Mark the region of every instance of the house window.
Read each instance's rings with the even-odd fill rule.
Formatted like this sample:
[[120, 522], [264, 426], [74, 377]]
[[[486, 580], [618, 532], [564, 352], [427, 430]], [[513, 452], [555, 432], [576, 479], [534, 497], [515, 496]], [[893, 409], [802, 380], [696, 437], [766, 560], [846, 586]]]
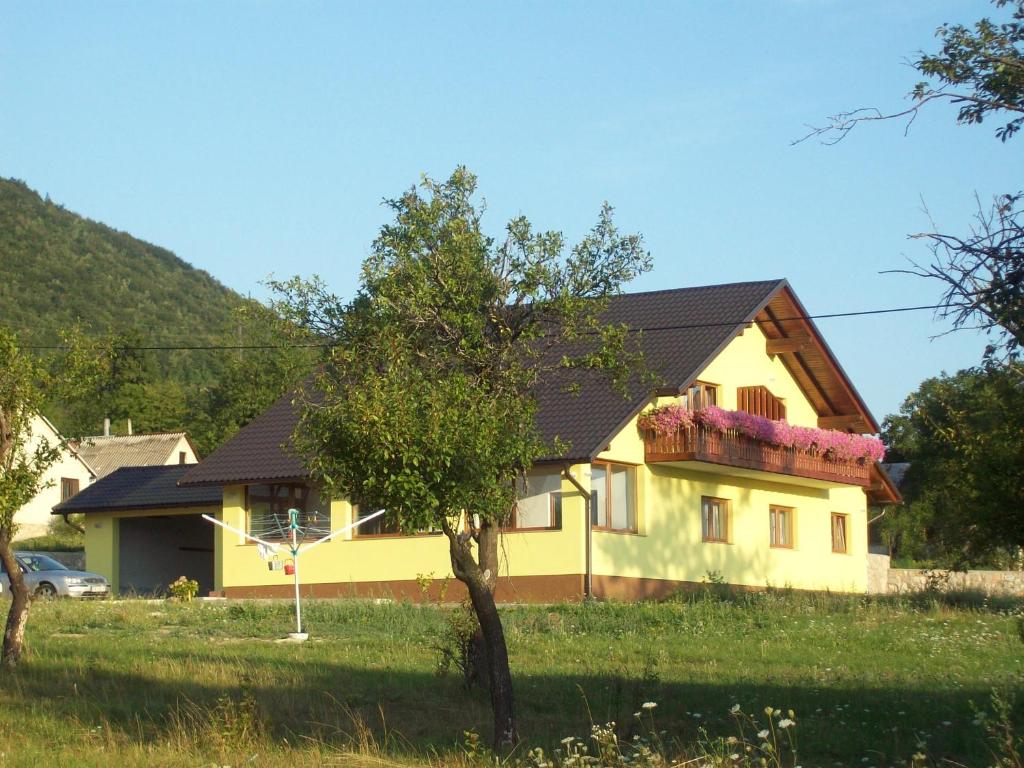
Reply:
[[636, 467], [629, 465], [616, 464], [605, 462], [593, 462], [591, 474], [591, 521], [594, 528], [636, 532]]
[[60, 482], [61, 496], [61, 501], [67, 500], [79, 492], [80, 486], [78, 478], [61, 478]]
[[178, 464], [182, 465], [186, 464], [187, 459], [187, 455], [185, 451], [179, 451], [178, 457], [179, 459]]
[[702, 517], [702, 536], [704, 542], [716, 542], [727, 543], [729, 539], [729, 514], [730, 502], [726, 499], [704, 496], [701, 501]]
[[832, 546], [833, 553], [848, 553], [848, 515], [840, 513], [832, 513], [831, 518]]
[[[357, 526], [353, 530], [353, 536], [360, 537], [385, 536], [389, 535], [393, 536], [402, 535], [396, 517], [385, 512], [385, 514]], [[353, 506], [354, 520], [358, 521], [381, 509], [381, 504], [364, 503]]]
[[518, 498], [511, 523], [511, 528], [523, 530], [561, 529], [562, 500], [561, 491], [561, 473], [553, 473], [529, 473], [517, 483], [517, 492]]
[[248, 531], [250, 535], [266, 539], [288, 539], [291, 535], [289, 528], [289, 509], [298, 510], [297, 522], [300, 527], [300, 534], [316, 538], [330, 533], [330, 520], [329, 501], [321, 497], [317, 489], [299, 484], [272, 484], [247, 486]]
[[771, 506], [769, 510], [770, 534], [770, 546], [776, 548], [793, 548], [793, 531], [794, 509], [785, 507]]
[[718, 404], [718, 385], [710, 384], [703, 382], [694, 382], [682, 396], [682, 403], [685, 408], [696, 411], [709, 406], [714, 406]]
[[[432, 535], [441, 534], [442, 530], [438, 527], [430, 527], [419, 529], [411, 533], [402, 530], [398, 515], [388, 512], [358, 526], [353, 529], [353, 538], [394, 537], [416, 535]], [[359, 521], [382, 509], [383, 505], [376, 502], [366, 502], [353, 505], [354, 520]]]

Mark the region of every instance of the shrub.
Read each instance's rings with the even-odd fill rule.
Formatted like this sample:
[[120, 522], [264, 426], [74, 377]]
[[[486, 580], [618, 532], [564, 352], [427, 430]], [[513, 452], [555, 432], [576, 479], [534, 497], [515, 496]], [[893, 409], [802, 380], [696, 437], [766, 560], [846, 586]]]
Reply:
[[197, 581], [193, 579], [189, 579], [183, 575], [169, 585], [168, 589], [172, 596], [184, 602], [191, 602], [198, 592], [199, 586]]

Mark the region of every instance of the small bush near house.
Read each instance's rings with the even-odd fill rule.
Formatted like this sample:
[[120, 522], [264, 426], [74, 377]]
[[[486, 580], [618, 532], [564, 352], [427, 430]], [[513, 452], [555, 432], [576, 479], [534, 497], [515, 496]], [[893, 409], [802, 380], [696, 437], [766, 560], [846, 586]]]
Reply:
[[191, 602], [198, 592], [199, 586], [197, 581], [189, 579], [183, 575], [169, 585], [168, 590], [173, 597], [179, 600], [187, 602]]

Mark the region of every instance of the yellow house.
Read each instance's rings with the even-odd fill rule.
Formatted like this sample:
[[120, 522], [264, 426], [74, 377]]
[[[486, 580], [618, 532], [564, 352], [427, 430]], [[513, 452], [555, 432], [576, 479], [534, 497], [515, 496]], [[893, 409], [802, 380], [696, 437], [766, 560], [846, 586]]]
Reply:
[[[661, 384], [625, 399], [602, 381], [583, 377], [575, 394], [551, 383], [538, 392], [538, 427], [550, 443], [569, 447], [537, 462], [520, 491], [521, 500], [502, 542], [503, 562], [497, 597], [507, 601], [546, 601], [592, 597], [630, 599], [663, 595], [709, 579], [760, 589], [769, 586], [856, 592], [867, 590], [867, 505], [898, 500], [897, 492], [873, 458], [837, 454], [821, 447], [845, 434], [877, 433], [878, 425], [785, 280], [774, 280], [623, 295], [610, 300], [606, 320], [636, 328], [647, 364]], [[297, 410], [286, 396], [201, 462], [183, 472], [178, 488], [217, 490], [219, 520], [256, 535], [273, 536], [285, 511], [298, 508], [302, 525], [324, 533], [347, 526], [365, 513], [345, 500], [322, 498], [289, 444], [297, 422]], [[427, 583], [434, 595], [451, 573], [446, 538], [437, 534], [400, 535], [378, 518], [302, 556], [303, 591], [314, 596], [382, 596], [420, 598]], [[209, 524], [207, 529], [214, 591], [229, 597], [289, 595], [292, 579], [241, 536]], [[117, 562], [126, 555], [120, 526], [138, 527], [145, 517], [197, 516], [196, 508], [94, 509], [88, 513], [87, 564], [119, 585]], [[803, 428], [804, 443], [789, 444], [711, 422], [712, 416]], [[670, 404], [685, 424], [669, 430], [653, 427], [644, 414]], [[165, 536], [148, 544], [172, 549], [176, 542]]]

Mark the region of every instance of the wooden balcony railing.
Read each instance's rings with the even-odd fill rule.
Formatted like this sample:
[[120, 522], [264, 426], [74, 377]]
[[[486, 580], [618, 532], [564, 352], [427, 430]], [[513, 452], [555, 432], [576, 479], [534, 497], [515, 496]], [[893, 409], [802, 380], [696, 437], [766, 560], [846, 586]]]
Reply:
[[665, 462], [698, 461], [850, 485], [869, 486], [871, 461], [867, 459], [849, 460], [828, 458], [818, 453], [773, 445], [730, 430], [723, 432], [694, 424], [665, 435], [659, 435], [652, 431], [644, 431], [645, 458], [648, 463]]

